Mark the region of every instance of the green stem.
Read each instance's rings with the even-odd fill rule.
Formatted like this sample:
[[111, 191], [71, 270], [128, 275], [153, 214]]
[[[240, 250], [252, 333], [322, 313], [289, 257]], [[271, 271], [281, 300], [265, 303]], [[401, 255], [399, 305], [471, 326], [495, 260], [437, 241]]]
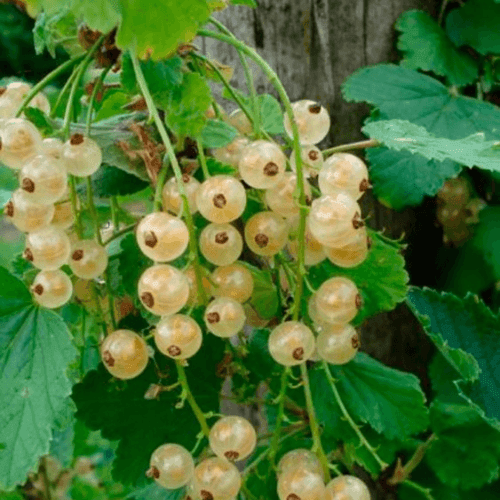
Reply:
[[178, 374], [178, 377], [187, 400], [200, 425], [202, 431], [204, 435], [208, 438], [210, 431], [210, 429], [205, 418], [204, 414], [198, 405], [189, 387], [184, 367], [182, 366], [182, 362], [176, 361], [176, 365]]
[[70, 76], [65, 83], [63, 87], [59, 92], [55, 103], [51, 111], [50, 115], [52, 118], [56, 116], [58, 109], [62, 101], [64, 96], [68, 90], [71, 86], [78, 72], [78, 67], [74, 67], [72, 72]]
[[274, 435], [269, 448], [269, 458], [273, 466], [275, 466], [275, 457], [277, 453], [281, 429], [284, 417], [284, 411], [285, 399], [290, 369], [289, 367], [285, 367], [282, 372], [280, 390], [278, 398], [279, 399], [278, 414], [274, 431]]
[[105, 241], [103, 243], [104, 246], [106, 246], [113, 241], [118, 238], [129, 232], [133, 232], [137, 225], [138, 224], [134, 223], [121, 229], [117, 231]]
[[322, 445], [321, 441], [319, 425], [317, 421], [309, 382], [308, 371], [306, 363], [302, 363], [300, 366], [304, 388], [307, 410], [309, 417], [309, 422], [311, 429], [313, 440], [313, 448], [321, 464], [323, 470], [325, 482], [328, 482], [330, 477], [328, 459]]
[[78, 62], [83, 59], [84, 55], [80, 55], [69, 60], [62, 64], [47, 75], [35, 85], [33, 87], [27, 95], [16, 113], [16, 117], [19, 117], [24, 110], [35, 96], [43, 89], [53, 80], [63, 73], [72, 66]]
[[323, 362], [323, 368], [326, 374], [328, 380], [336, 401], [339, 406], [342, 413], [344, 417], [354, 431], [357, 435], [361, 442], [365, 447], [372, 455], [377, 462], [381, 469], [384, 470], [388, 465], [378, 455], [375, 449], [371, 445], [365, 437], [348, 412], [342, 400], [335, 384], [335, 381], [326, 362]]
[[73, 213], [75, 216], [75, 231], [79, 239], [83, 239], [83, 229], [81, 223], [80, 213], [78, 209], [78, 197], [76, 189], [76, 179], [73, 175], [69, 175], [69, 192], [72, 209]]
[[119, 230], [119, 207], [118, 203], [117, 198], [116, 196], [111, 196], [110, 198], [110, 202], [111, 218], [113, 226], [113, 234], [115, 235]]
[[376, 147], [380, 146], [381, 144], [380, 142], [374, 139], [369, 140], [361, 141], [337, 146], [326, 150], [322, 151], [323, 156], [326, 157], [331, 155], [335, 153], [354, 150]]
[[94, 227], [94, 233], [97, 241], [102, 247], [103, 243], [100, 231], [100, 226], [97, 212], [94, 201], [93, 194], [92, 182], [90, 176], [85, 177], [87, 196], [87, 203], [93, 223]]
[[96, 97], [99, 90], [101, 88], [105, 78], [111, 68], [111, 65], [101, 72], [94, 85], [92, 93], [89, 101], [89, 105], [87, 113], [86, 124], [86, 135], [90, 137], [90, 131], [92, 122], [92, 118]]
[[209, 179], [210, 175], [207, 165], [206, 158], [204, 153], [203, 146], [200, 140], [201, 139], [196, 139], [196, 141], [198, 152], [199, 159], [203, 174], [204, 175], [204, 179]]
[[434, 500], [434, 496], [432, 495], [430, 490], [412, 481], [408, 480], [407, 480], [402, 483], [408, 486], [422, 494], [427, 500]]
[[153, 210], [156, 212], [161, 211], [162, 207], [162, 198], [163, 188], [165, 184], [167, 175], [169, 171], [168, 164], [163, 164], [161, 169], [157, 176], [156, 183], [154, 199], [153, 204]]

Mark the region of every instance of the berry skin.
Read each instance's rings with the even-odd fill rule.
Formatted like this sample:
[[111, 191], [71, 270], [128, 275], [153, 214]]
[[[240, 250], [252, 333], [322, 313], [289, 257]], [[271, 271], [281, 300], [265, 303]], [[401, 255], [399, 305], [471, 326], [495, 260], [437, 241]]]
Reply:
[[[180, 214], [183, 208], [183, 201], [178, 188], [177, 178], [173, 177], [165, 183], [162, 192], [162, 197], [164, 210], [168, 211], [176, 215]], [[189, 174], [183, 174], [182, 177], [184, 188], [187, 196], [190, 214], [193, 214], [197, 212], [196, 198], [196, 194], [201, 183]]]
[[297, 321], [286, 321], [275, 328], [271, 333], [268, 340], [268, 345], [270, 353], [274, 360], [280, 364], [286, 366], [296, 366], [308, 360], [314, 351], [315, 347], [315, 339], [311, 330], [303, 324]]
[[327, 280], [321, 285], [314, 296], [314, 299], [318, 316], [326, 322], [334, 324], [343, 324], [347, 323], [353, 319], [362, 305], [362, 299], [356, 286], [351, 280], [341, 277], [335, 277]]
[[102, 162], [102, 151], [98, 144], [92, 139], [81, 134], [73, 134], [69, 140], [63, 146], [62, 155], [67, 171], [77, 177], [86, 177], [91, 175], [97, 171]]
[[184, 447], [177, 444], [170, 443], [162, 445], [155, 450], [151, 456], [150, 463], [150, 467], [145, 475], [154, 478], [157, 483], [161, 486], [168, 489], [176, 489], [186, 485], [192, 479], [194, 472], [194, 462], [190, 453]]
[[191, 317], [181, 314], [175, 314], [161, 319], [154, 332], [155, 342], [160, 352], [173, 359], [188, 359], [198, 352], [202, 343], [202, 332], [198, 324]]
[[48, 227], [29, 233], [26, 238], [26, 247], [23, 255], [25, 259], [29, 261], [36, 267], [44, 271], [53, 271], [66, 264], [70, 255], [71, 244], [69, 239], [65, 232], [49, 225]]
[[3, 126], [0, 132], [0, 161], [12, 169], [20, 169], [29, 161], [38, 154], [42, 141], [42, 136], [36, 127], [30, 122], [21, 118], [14, 118], [7, 121]]
[[212, 150], [212, 156], [219, 161], [224, 164], [230, 165], [237, 168], [243, 150], [250, 142], [248, 138], [239, 136], [235, 138], [232, 142], [225, 146], [221, 148], [217, 148]]
[[[299, 214], [298, 198], [297, 177], [295, 173], [291, 172], [286, 172], [275, 187], [267, 190], [265, 194], [265, 200], [267, 204], [272, 211], [285, 218], [293, 217]], [[305, 182], [304, 184], [306, 199], [311, 199], [311, 191], [309, 183]]]
[[237, 129], [241, 134], [246, 135], [250, 135], [253, 133], [253, 129], [252, 124], [245, 113], [239, 108], [233, 111], [229, 116], [227, 121], [231, 125]]
[[187, 279], [178, 269], [166, 264], [160, 264], [151, 267], [145, 270], [139, 279], [138, 290], [139, 297], [142, 303], [147, 310], [156, 315], [161, 316], [171, 315], [176, 313], [185, 306], [189, 295], [189, 284]]
[[54, 204], [54, 213], [52, 219], [50, 223], [51, 225], [60, 229], [69, 229], [73, 225], [75, 218], [73, 213], [71, 201], [69, 199], [69, 192], [65, 190], [65, 194], [63, 196], [63, 201], [60, 201]]
[[121, 329], [113, 332], [105, 338], [100, 348], [101, 356], [105, 367], [114, 377], [125, 380], [135, 378], [143, 372], [147, 365], [149, 357], [148, 350], [145, 340], [133, 331]]
[[443, 185], [443, 186], [437, 194], [438, 201], [451, 207], [459, 209], [466, 205], [470, 197], [470, 191], [468, 182], [463, 177], [459, 177], [446, 180]]
[[278, 494], [280, 500], [320, 500], [324, 499], [326, 492], [324, 483], [321, 476], [304, 467], [296, 467], [291, 469], [279, 476], [277, 488]]
[[246, 193], [242, 183], [233, 177], [226, 175], [216, 175], [204, 181], [199, 188], [196, 194], [196, 202], [198, 210], [204, 218], [214, 223], [228, 223], [235, 220], [241, 216], [246, 206]]
[[[313, 266], [318, 264], [326, 258], [325, 252], [325, 248], [311, 233], [308, 222], [306, 220], [305, 244], [304, 262], [306, 266]], [[290, 254], [294, 260], [298, 260], [298, 225], [299, 221], [298, 218], [291, 220], [291, 226], [294, 233], [294, 238], [289, 240], [287, 247]]]
[[281, 459], [278, 464], [278, 476], [298, 468], [304, 468], [319, 476], [323, 477], [323, 473], [321, 465], [316, 455], [308, 449], [296, 449], [286, 453]]
[[339, 153], [331, 156], [325, 161], [323, 167], [319, 173], [318, 182], [322, 194], [331, 195], [335, 195], [341, 192], [346, 192], [352, 196], [357, 201], [366, 191], [370, 187], [368, 179], [368, 171], [364, 162], [356, 156], [346, 153]]
[[334, 248], [324, 247], [324, 252], [326, 256], [331, 262], [339, 267], [346, 268], [350, 268], [355, 267], [364, 262], [368, 255], [369, 249], [371, 245], [371, 240], [367, 235], [365, 226], [358, 231], [358, 235], [355, 241], [349, 244], [339, 248]]
[[448, 228], [455, 228], [459, 227], [463, 223], [466, 216], [463, 208], [458, 208], [452, 205], [444, 205], [438, 207], [436, 212], [437, 218], [443, 227]]
[[[307, 100], [299, 100], [292, 104], [293, 114], [298, 127], [300, 143], [303, 145], [308, 145], [317, 144], [323, 140], [327, 135], [330, 128], [330, 118], [326, 109], [315, 101]], [[290, 121], [286, 112], [284, 118], [284, 124], [285, 130], [288, 136], [293, 140], [293, 135]]]
[[278, 253], [286, 245], [288, 237], [289, 227], [287, 223], [283, 218], [271, 211], [257, 213], [247, 221], [245, 228], [245, 240], [248, 246], [255, 254], [263, 256], [272, 256]]
[[254, 287], [254, 283], [252, 274], [245, 266], [235, 263], [230, 265], [219, 267], [212, 273], [212, 282], [214, 283], [213, 294], [216, 297], [228, 297], [240, 303], [246, 302], [252, 295]]
[[243, 247], [243, 239], [239, 232], [230, 224], [216, 224], [212, 223], [204, 228], [200, 236], [199, 244], [202, 255], [210, 262], [218, 266], [229, 265], [236, 261], [242, 253]]
[[212, 450], [218, 457], [232, 461], [237, 461], [245, 459], [252, 453], [255, 448], [257, 438], [255, 430], [247, 419], [237, 416], [226, 416], [217, 421], [210, 430], [209, 439], [209, 443]]
[[322, 327], [316, 341], [317, 350], [319, 357], [331, 364], [338, 365], [342, 365], [347, 363], [353, 359], [359, 349], [360, 343], [359, 337], [356, 331], [349, 323], [345, 325], [330, 325]]
[[64, 143], [60, 139], [56, 138], [47, 138], [42, 141], [40, 148], [40, 154], [46, 156], [59, 160], [62, 159], [62, 151]]
[[141, 251], [148, 257], [154, 261], [159, 262], [168, 262], [173, 260], [183, 254], [187, 247], [189, 242], [189, 232], [185, 223], [180, 219], [165, 212], [155, 212], [144, 217], [138, 225], [136, 233], [136, 238]]
[[8, 220], [13, 223], [16, 228], [23, 232], [32, 232], [43, 228], [48, 227], [54, 215], [55, 209], [54, 205], [48, 205], [32, 202], [27, 195], [22, 189], [18, 189], [13, 192], [11, 200], [4, 206], [4, 212]]
[[202, 461], [195, 469], [194, 474], [194, 490], [195, 498], [203, 500], [231, 500], [235, 498], [238, 493], [241, 486], [241, 477], [237, 468], [230, 462], [225, 459], [217, 457], [212, 457]]
[[94, 279], [103, 274], [108, 264], [108, 256], [105, 248], [93, 240], [81, 240], [74, 243], [72, 246], [69, 262], [70, 268], [77, 277], [90, 280], [90, 279]]
[[[184, 272], [184, 276], [187, 278], [189, 286], [189, 295], [187, 303], [188, 306], [198, 305], [198, 286], [195, 271], [193, 266], [189, 266]], [[210, 282], [206, 276], [204, 272], [203, 271], [202, 283], [205, 293], [206, 298], [212, 298], [212, 287]]]
[[30, 289], [36, 302], [43, 307], [51, 309], [60, 307], [69, 301], [73, 292], [73, 286], [71, 281], [67, 274], [60, 270], [53, 271], [42, 271], [38, 273]]
[[340, 193], [334, 196], [324, 195], [312, 202], [311, 209], [308, 216], [309, 227], [314, 237], [323, 245], [333, 247], [346, 245], [355, 240], [357, 236], [357, 231], [365, 225], [361, 219], [361, 210], [358, 203], [348, 193]]
[[286, 158], [279, 146], [271, 142], [262, 140], [258, 140], [249, 144], [243, 149], [238, 165], [239, 172], [243, 180], [252, 187], [259, 189], [269, 189], [275, 187], [284, 175], [286, 167]]
[[328, 483], [326, 487], [326, 500], [370, 500], [371, 496], [368, 488], [362, 480], [354, 476], [348, 475], [344, 475], [335, 478]]
[[[323, 156], [321, 151], [316, 146], [312, 145], [306, 145], [301, 147], [302, 168], [303, 172], [305, 178], [312, 177], [316, 177], [323, 166]], [[292, 171], [296, 172], [295, 152], [292, 150], [289, 160]]]
[[220, 297], [212, 301], [207, 307], [204, 314], [204, 319], [207, 329], [213, 334], [218, 337], [224, 338], [228, 338], [236, 334], [241, 331], [245, 323], [246, 318], [243, 306], [239, 302], [227, 297]]

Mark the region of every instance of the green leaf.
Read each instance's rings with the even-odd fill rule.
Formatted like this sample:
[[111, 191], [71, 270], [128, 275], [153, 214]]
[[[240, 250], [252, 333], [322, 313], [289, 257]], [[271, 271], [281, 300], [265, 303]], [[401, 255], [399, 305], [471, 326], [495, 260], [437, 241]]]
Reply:
[[246, 5], [255, 8], [257, 7], [257, 3], [256, 0], [230, 0], [231, 4], [236, 5]]
[[115, 89], [111, 89], [106, 92], [102, 102], [95, 117], [95, 121], [104, 120], [118, 114], [122, 114], [125, 112], [124, 108], [130, 101], [128, 94], [120, 90]]
[[231, 125], [223, 121], [219, 120], [209, 119], [201, 131], [200, 138], [202, 145], [207, 148], [220, 148], [225, 146], [231, 142], [238, 135], [238, 131]]
[[69, 6], [66, 6], [59, 11], [51, 15], [44, 12], [37, 16], [33, 30], [33, 35], [35, 50], [37, 55], [43, 54], [45, 48], [53, 58], [56, 57], [56, 48], [60, 43], [70, 54], [75, 54], [82, 51], [82, 47], [79, 45], [77, 37], [75, 35], [77, 28], [77, 23], [74, 15], [69, 11]]
[[66, 375], [66, 369], [76, 356], [68, 330], [58, 314], [52, 311], [41, 309], [34, 305], [30, 293], [21, 281], [11, 275], [4, 269], [0, 267], [0, 281], [2, 285], [0, 296], [0, 370], [2, 376], [2, 390], [0, 394], [0, 442], [5, 444], [6, 449], [0, 452], [0, 484], [2, 488], [11, 489], [18, 483], [23, 482], [30, 471], [34, 469], [40, 456], [48, 452], [54, 423], [66, 410], [72, 385]]
[[451, 84], [460, 86], [471, 83], [478, 77], [478, 67], [476, 62], [468, 55], [459, 51], [453, 44], [439, 24], [426, 11], [412, 10], [402, 14], [396, 24], [396, 29], [401, 31], [398, 41], [398, 49], [404, 53], [404, 58], [401, 62], [402, 66], [411, 69], [420, 69], [424, 71], [431, 71], [438, 75], [446, 77]]
[[486, 55], [490, 53], [496, 54], [500, 53], [500, 34], [498, 30], [498, 20], [500, 17], [500, 5], [492, 0], [470, 0], [461, 7], [452, 11], [447, 17], [446, 22], [446, 30], [448, 35], [457, 46], [467, 45], [473, 48], [481, 54]]
[[111, 196], [120, 195], [122, 196], [135, 193], [144, 189], [149, 185], [149, 183], [137, 178], [138, 177], [115, 167], [103, 164], [92, 177], [92, 187], [94, 195], [101, 198], [107, 198]]
[[24, 112], [27, 119], [35, 125], [43, 136], [49, 136], [53, 134], [54, 130], [53, 126], [51, 122], [44, 112], [37, 108], [31, 107], [27, 107]]
[[160, 486], [155, 482], [153, 482], [141, 488], [135, 488], [131, 494], [127, 498], [135, 500], [182, 500], [185, 496], [186, 492], [186, 488], [180, 488], [173, 490], [168, 490]]
[[246, 262], [241, 262], [252, 274], [254, 285], [254, 287], [250, 303], [262, 319], [271, 319], [277, 315], [279, 308], [279, 299], [277, 287], [273, 282], [273, 278], [271, 272], [264, 270], [262, 270]]
[[366, 260], [359, 266], [349, 269], [340, 268], [326, 260], [318, 266], [311, 267], [309, 277], [312, 284], [316, 289], [327, 279], [334, 276], [343, 276], [352, 280], [358, 288], [363, 299], [363, 306], [353, 322], [358, 325], [367, 318], [383, 311], [389, 311], [395, 308], [398, 303], [404, 301], [408, 290], [408, 275], [404, 267], [404, 259], [401, 254], [403, 246], [396, 242], [383, 237], [380, 233], [369, 231], [373, 243]]
[[211, 176], [216, 175], [234, 175], [237, 173], [237, 169], [230, 165], [224, 164], [212, 157], [206, 157], [207, 164], [207, 168]]
[[492, 279], [498, 280], [500, 277], [500, 207], [488, 206], [481, 211], [479, 215], [480, 221], [475, 227], [474, 234], [471, 244], [482, 256], [486, 262], [490, 267], [492, 272], [488, 276]]
[[121, 10], [126, 9], [126, 3], [125, 1], [121, 7], [120, 3], [112, 0], [92, 0], [91, 4], [86, 0], [72, 0], [72, 4], [71, 8], [76, 17], [84, 19], [86, 24], [93, 29], [106, 33], [113, 29], [113, 28], [121, 22]]

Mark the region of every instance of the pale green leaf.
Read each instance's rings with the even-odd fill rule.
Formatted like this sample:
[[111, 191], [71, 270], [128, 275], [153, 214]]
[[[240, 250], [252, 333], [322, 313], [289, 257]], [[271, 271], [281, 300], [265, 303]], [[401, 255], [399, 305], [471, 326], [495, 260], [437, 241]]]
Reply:
[[238, 131], [234, 127], [227, 123], [220, 120], [208, 119], [201, 132], [200, 139], [204, 147], [211, 148], [220, 148], [225, 146], [231, 142], [238, 135]]

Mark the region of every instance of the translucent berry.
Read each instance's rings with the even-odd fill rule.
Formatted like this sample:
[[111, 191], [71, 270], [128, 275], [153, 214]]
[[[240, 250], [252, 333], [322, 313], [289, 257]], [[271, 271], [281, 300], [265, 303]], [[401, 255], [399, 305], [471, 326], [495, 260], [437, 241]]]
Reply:
[[449, 179], [444, 182], [443, 186], [437, 194], [438, 200], [450, 207], [460, 208], [466, 205], [470, 197], [470, 190], [469, 185], [466, 179], [462, 177], [456, 177], [458, 178]]
[[94, 279], [103, 274], [108, 264], [108, 256], [105, 248], [93, 240], [80, 240], [73, 243], [69, 261], [69, 265], [74, 274], [80, 278], [87, 279]]
[[40, 154], [51, 157], [57, 160], [62, 159], [62, 151], [64, 143], [60, 139], [56, 138], [47, 138], [42, 141], [40, 148]]
[[217, 457], [212, 457], [202, 461], [195, 469], [194, 474], [194, 494], [197, 499], [206, 500], [231, 500], [235, 498], [238, 493], [241, 486], [241, 477], [237, 468], [228, 460]]
[[198, 352], [202, 343], [202, 332], [198, 324], [191, 317], [181, 314], [175, 314], [161, 319], [154, 332], [155, 343], [160, 351], [167, 356], [174, 359], [186, 359], [191, 357]]
[[73, 290], [73, 286], [71, 281], [67, 274], [60, 270], [53, 271], [42, 271], [38, 273], [31, 287], [31, 291], [36, 302], [43, 307], [52, 309], [60, 307], [69, 301], [72, 295]]
[[232, 142], [225, 146], [221, 148], [217, 148], [212, 150], [212, 156], [220, 162], [237, 168], [243, 150], [250, 142], [248, 138], [239, 136], [235, 138]]
[[[184, 274], [188, 281], [189, 287], [189, 295], [187, 303], [188, 306], [197, 305], [199, 301], [199, 290], [197, 281], [195, 271], [193, 266], [189, 266], [184, 272]], [[203, 269], [201, 268], [203, 273], [202, 276], [202, 285], [205, 292], [205, 296], [208, 298], [212, 298], [212, 286]]]
[[113, 332], [106, 337], [100, 347], [101, 357], [105, 367], [114, 377], [125, 380], [135, 378], [143, 372], [147, 365], [149, 357], [147, 345], [142, 337], [132, 331], [122, 329]]
[[296, 449], [286, 453], [281, 459], [278, 464], [278, 475], [281, 475], [295, 469], [302, 468], [306, 469], [322, 477], [323, 473], [321, 465], [316, 455], [308, 449]]
[[52, 157], [43, 155], [37, 155], [21, 169], [19, 177], [19, 183], [29, 199], [35, 202], [45, 204], [50, 204], [54, 203], [63, 197], [67, 189], [67, 174], [63, 162]]
[[189, 295], [189, 284], [187, 278], [177, 269], [167, 264], [159, 264], [146, 269], [139, 279], [138, 290], [140, 300], [146, 309], [152, 313], [161, 316], [170, 315], [176, 313], [185, 306]]
[[346, 268], [350, 268], [358, 266], [366, 260], [371, 244], [371, 240], [367, 235], [365, 227], [363, 227], [358, 232], [356, 240], [349, 244], [338, 248], [334, 248], [324, 247], [324, 251], [327, 257], [331, 262], [339, 267]]
[[308, 360], [312, 354], [315, 348], [315, 339], [311, 330], [302, 323], [295, 321], [286, 321], [275, 328], [271, 333], [268, 340], [268, 345], [271, 356], [280, 364], [286, 366], [293, 366], [298, 365]]
[[247, 221], [245, 228], [245, 240], [249, 248], [258, 255], [267, 256], [272, 256], [278, 253], [287, 243], [289, 227], [286, 221], [280, 216], [271, 211], [257, 213]]
[[364, 162], [356, 156], [346, 153], [339, 153], [331, 156], [326, 160], [319, 174], [319, 187], [322, 193], [328, 195], [335, 195], [341, 192], [346, 192], [352, 196], [357, 201], [366, 191], [370, 186], [368, 179], [368, 171]]
[[343, 325], [334, 325], [322, 326], [321, 330], [316, 340], [317, 352], [320, 357], [329, 363], [336, 365], [341, 365], [347, 363], [353, 359], [359, 349], [360, 343], [359, 337], [355, 329], [349, 324]]
[[238, 165], [239, 172], [243, 180], [252, 187], [260, 189], [267, 189], [275, 187], [283, 176], [286, 168], [286, 158], [279, 146], [275, 143], [263, 140], [258, 140], [249, 144], [243, 149]]
[[[327, 135], [330, 128], [330, 117], [326, 109], [317, 102], [309, 100], [300, 100], [292, 103], [293, 114], [298, 127], [300, 142], [303, 145], [308, 145], [317, 144], [323, 140]], [[288, 136], [293, 140], [293, 134], [290, 121], [287, 113], [284, 114], [284, 122], [285, 130]]]
[[280, 500], [321, 500], [325, 498], [326, 491], [322, 476], [313, 472], [309, 469], [304, 467], [297, 467], [291, 469], [279, 476], [277, 489]]
[[169, 489], [176, 489], [186, 485], [192, 479], [194, 472], [194, 462], [190, 452], [183, 447], [177, 444], [170, 443], [159, 446], [153, 453], [150, 460], [150, 467], [146, 473], [149, 477], [153, 477], [158, 484], [163, 487]]
[[235, 263], [230, 265], [219, 267], [212, 273], [213, 291], [213, 295], [217, 297], [228, 297], [240, 303], [246, 302], [252, 295], [254, 287], [254, 282], [252, 274], [247, 268], [240, 264]]
[[315, 297], [315, 303], [318, 315], [326, 321], [335, 324], [343, 324], [347, 323], [353, 319], [362, 305], [362, 299], [357, 287], [351, 280], [343, 277], [334, 277], [325, 281], [316, 292]]
[[[286, 218], [295, 216], [299, 214], [297, 179], [296, 173], [291, 172], [286, 172], [275, 187], [267, 190], [265, 194], [265, 201], [271, 210], [281, 216]], [[306, 199], [311, 200], [311, 191], [309, 183], [306, 181], [304, 184]]]
[[348, 475], [344, 475], [335, 478], [328, 483], [326, 487], [326, 500], [370, 500], [371, 496], [368, 488], [362, 480], [354, 476]]
[[69, 140], [64, 144], [62, 152], [65, 165], [68, 172], [78, 177], [86, 177], [91, 175], [97, 171], [102, 162], [102, 151], [98, 144], [92, 139], [81, 134], [73, 134]]
[[25, 259], [29, 261], [37, 268], [43, 270], [52, 271], [57, 269], [67, 263], [70, 253], [70, 241], [65, 232], [60, 229], [50, 226], [46, 227], [28, 234], [26, 238], [26, 247], [23, 255]]
[[326, 246], [336, 247], [348, 244], [356, 239], [358, 230], [364, 226], [364, 222], [361, 219], [361, 210], [358, 203], [348, 193], [340, 193], [334, 196], [324, 195], [313, 201], [308, 217], [309, 227], [314, 237], [321, 243]]
[[0, 161], [10, 168], [16, 169], [20, 169], [30, 160], [38, 154], [42, 140], [42, 136], [36, 127], [30, 122], [24, 119], [18, 118], [14, 118], [5, 123], [0, 132]]
[[[316, 177], [321, 169], [323, 165], [323, 156], [321, 151], [316, 146], [312, 145], [306, 145], [301, 147], [302, 168], [305, 178], [312, 177]], [[295, 153], [293, 150], [289, 159], [291, 168], [293, 172], [296, 172], [296, 166]]]
[[61, 201], [59, 201], [54, 204], [54, 213], [52, 219], [50, 223], [55, 227], [62, 229], [69, 229], [73, 224], [75, 219], [73, 211], [71, 202], [69, 198], [69, 192], [65, 191]]
[[230, 224], [216, 224], [212, 223], [204, 228], [200, 236], [199, 244], [202, 255], [210, 262], [219, 266], [233, 264], [239, 257], [243, 249], [243, 239], [239, 232]]
[[55, 210], [54, 205], [48, 205], [32, 202], [21, 188], [13, 192], [11, 200], [4, 206], [4, 213], [8, 220], [13, 223], [16, 228], [23, 232], [30, 232], [38, 230], [48, 226], [52, 220]]
[[324, 317], [320, 316], [317, 310], [315, 299], [316, 299], [316, 295], [314, 294], [308, 299], [308, 314], [311, 320], [313, 321], [316, 332], [322, 329], [321, 328], [330, 326], [331, 324], [330, 322], [326, 321]]
[[[304, 262], [306, 266], [313, 266], [318, 264], [326, 258], [325, 252], [325, 248], [311, 233], [308, 222], [306, 223], [305, 240], [304, 238], [305, 243]], [[288, 242], [287, 247], [293, 259], [297, 260], [298, 258], [299, 243], [298, 234], [298, 218], [292, 221], [293, 239], [291, 234]]]
[[204, 314], [204, 320], [207, 328], [210, 332], [219, 337], [226, 338], [233, 336], [243, 329], [246, 318], [243, 306], [239, 302], [227, 297], [221, 297], [213, 300], [207, 307]]
[[141, 251], [148, 257], [154, 261], [159, 262], [168, 262], [173, 260], [183, 254], [187, 247], [189, 242], [189, 232], [185, 223], [179, 218], [164, 212], [155, 212], [144, 217], [138, 225], [136, 233], [136, 238]]
[[253, 129], [252, 124], [243, 110], [238, 108], [231, 113], [228, 118], [228, 122], [239, 131], [242, 135], [250, 135], [253, 133]]
[[226, 175], [216, 175], [204, 181], [199, 188], [196, 194], [196, 202], [199, 212], [208, 220], [215, 223], [227, 223], [235, 220], [241, 216], [246, 206], [246, 194], [242, 183], [233, 177]]
[[238, 461], [246, 458], [254, 451], [256, 444], [256, 431], [250, 422], [244, 418], [237, 416], [226, 416], [217, 421], [210, 430], [209, 439], [209, 443], [212, 450], [218, 457], [233, 461]]
[[[162, 193], [162, 197], [164, 210], [168, 211], [176, 215], [180, 214], [183, 208], [183, 202], [179, 190], [177, 181], [175, 177], [170, 178], [165, 184]], [[196, 198], [196, 194], [201, 183], [192, 176], [188, 174], [183, 174], [182, 179], [185, 191], [188, 199], [189, 211], [193, 214], [197, 212]]]

